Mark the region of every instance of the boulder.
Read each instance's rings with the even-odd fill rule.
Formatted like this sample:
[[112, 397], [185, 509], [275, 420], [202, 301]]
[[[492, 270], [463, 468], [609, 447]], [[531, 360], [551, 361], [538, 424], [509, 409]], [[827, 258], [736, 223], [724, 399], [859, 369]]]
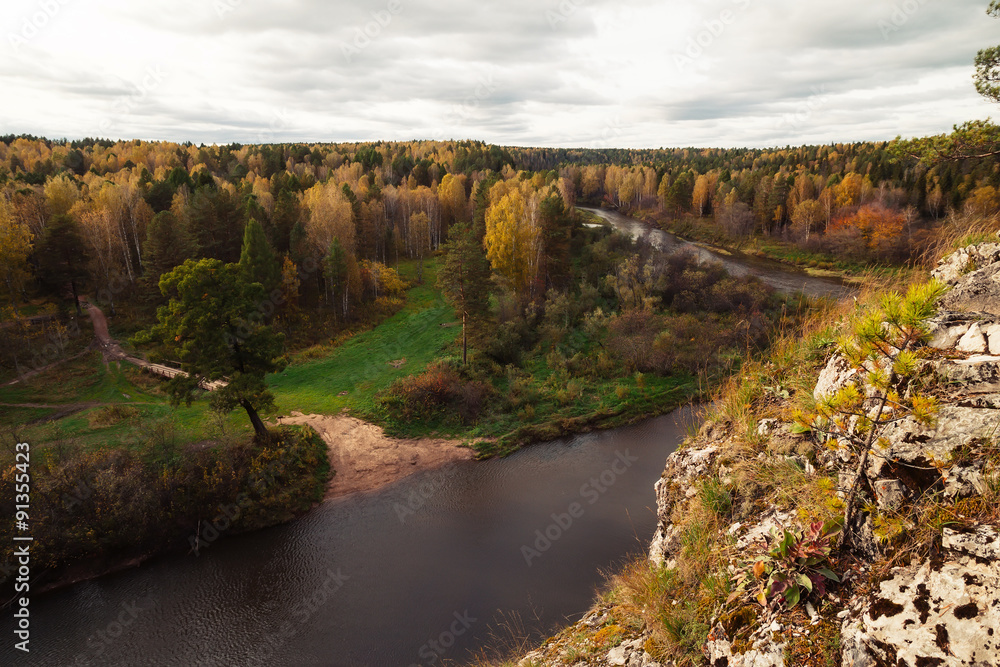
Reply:
[[985, 487], [982, 471], [985, 462], [982, 457], [975, 457], [967, 463], [953, 465], [959, 450], [992, 433], [996, 426], [998, 415], [995, 410], [947, 405], [940, 408], [935, 426], [925, 428], [910, 417], [886, 426], [882, 436], [889, 447], [876, 445], [873, 449], [875, 456], [870, 457], [866, 473], [871, 480], [898, 479], [915, 491], [922, 491], [942, 479], [945, 495], [952, 498], [970, 495]]
[[879, 584], [879, 589], [865, 604], [859, 615], [845, 618], [841, 640], [843, 665], [857, 667], [880, 665], [936, 665], [946, 667], [998, 665], [1000, 616], [1000, 563], [981, 564], [964, 557], [961, 562], [951, 560], [933, 568], [929, 561], [918, 566], [894, 569], [892, 578]]
[[708, 473], [720, 450], [716, 445], [699, 449], [691, 448], [677, 450], [668, 457], [665, 471], [655, 486], [657, 502], [659, 522], [651, 544], [649, 553], [650, 560], [660, 566], [679, 546], [679, 532], [669, 521], [675, 501], [697, 493], [692, 481]]
[[953, 349], [974, 324], [988, 318], [985, 314], [958, 313], [949, 311], [944, 311], [928, 321], [927, 325], [930, 346], [937, 349]]
[[978, 322], [973, 324], [962, 338], [957, 343], [956, 348], [958, 351], [972, 354], [984, 354], [988, 348], [988, 342]]
[[953, 289], [942, 297], [940, 304], [941, 308], [954, 311], [986, 313], [995, 316], [1000, 316], [1000, 263], [994, 263], [984, 268], [980, 269], [960, 278]]
[[968, 247], [957, 251], [942, 259], [935, 270], [931, 272], [932, 277], [946, 283], [953, 284], [958, 282], [971, 271], [983, 268], [1000, 261], [1000, 244], [994, 243], [987, 243]]
[[845, 387], [851, 382], [856, 380], [860, 371], [849, 363], [847, 359], [838, 353], [830, 359], [820, 375], [814, 390], [814, 398], [818, 401], [825, 397], [836, 393]]
[[960, 390], [963, 395], [980, 394], [991, 392], [1000, 392], [1000, 356], [982, 355], [975, 355], [967, 359], [949, 360], [935, 364], [938, 377], [944, 383]]

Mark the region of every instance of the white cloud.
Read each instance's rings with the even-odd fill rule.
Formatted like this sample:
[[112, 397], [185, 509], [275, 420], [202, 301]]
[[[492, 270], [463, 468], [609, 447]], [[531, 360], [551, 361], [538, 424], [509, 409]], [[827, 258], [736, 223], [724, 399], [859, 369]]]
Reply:
[[977, 97], [970, 80], [976, 51], [995, 42], [996, 23], [985, 14], [986, 0], [844, 0], [835, 4], [792, 0], [541, 0], [473, 3], [467, 0], [368, 0], [361, 2], [310, 0], [7, 0], [0, 12], [5, 54], [0, 60], [3, 132], [26, 132], [54, 137], [113, 136], [212, 142], [440, 138], [476, 138], [503, 144], [566, 146], [760, 146], [873, 139], [946, 132], [953, 124], [990, 115], [992, 106]]

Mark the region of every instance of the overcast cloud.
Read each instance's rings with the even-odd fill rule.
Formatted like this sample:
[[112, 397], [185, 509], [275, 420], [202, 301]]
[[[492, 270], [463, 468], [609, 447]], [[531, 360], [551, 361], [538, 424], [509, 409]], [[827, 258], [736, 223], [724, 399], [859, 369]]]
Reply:
[[978, 98], [971, 82], [976, 51], [1000, 42], [1000, 22], [985, 15], [987, 0], [565, 0], [368, 0], [350, 3], [334, 0], [5, 0], [0, 11], [0, 131], [74, 138], [93, 136], [221, 143], [474, 138], [505, 145], [625, 147], [696, 146], [778, 146], [946, 133], [954, 124], [996, 113], [995, 107]]

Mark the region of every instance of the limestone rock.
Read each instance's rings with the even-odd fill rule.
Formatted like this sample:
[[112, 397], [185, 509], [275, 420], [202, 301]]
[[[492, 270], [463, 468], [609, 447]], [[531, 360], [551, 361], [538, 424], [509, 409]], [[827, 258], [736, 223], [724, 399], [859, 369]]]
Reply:
[[941, 307], [948, 310], [969, 312], [973, 311], [985, 313], [996, 316], [1000, 316], [1000, 263], [995, 263], [961, 277], [957, 282], [953, 290], [944, 295], [939, 303]]
[[[930, 428], [920, 425], [910, 417], [887, 426], [883, 434], [889, 445], [888, 449], [877, 445], [874, 449], [877, 455], [871, 458], [866, 472], [871, 480], [898, 479], [914, 490], [924, 490], [943, 476], [945, 496], [954, 498], [971, 494], [983, 488], [982, 470], [984, 463], [981, 457], [965, 465], [948, 468], [948, 464], [955, 459], [958, 450], [976, 440], [993, 432], [998, 416], [995, 410], [946, 405], [941, 408], [937, 416], [937, 423]], [[943, 475], [938, 474], [935, 464], [942, 465]]]
[[962, 249], [944, 258], [939, 262], [938, 267], [931, 273], [932, 277], [946, 283], [955, 283], [961, 280], [970, 270], [981, 269], [1000, 261], [1000, 244], [994, 243], [982, 244]]
[[759, 521], [750, 527], [748, 531], [737, 539], [736, 546], [737, 550], [743, 550], [754, 544], [759, 544], [768, 540], [772, 530], [780, 532], [782, 528], [793, 524], [795, 520], [795, 514], [791, 511], [773, 510], [761, 516]]
[[618, 646], [610, 651], [607, 656], [607, 664], [613, 666], [623, 666], [627, 664], [628, 659], [626, 656], [626, 648], [623, 646]]
[[959, 341], [956, 347], [959, 351], [972, 354], [984, 354], [988, 348], [987, 340], [978, 322], [974, 323]]
[[907, 494], [907, 490], [904, 484], [898, 480], [878, 480], [874, 485], [877, 504], [881, 509], [891, 511], [898, 509], [902, 506], [906, 499]]
[[1000, 535], [993, 526], [979, 526], [972, 532], [963, 533], [946, 528], [943, 530], [942, 545], [945, 549], [968, 554], [982, 559], [993, 560], [1000, 558]]
[[917, 567], [897, 569], [892, 579], [880, 583], [878, 592], [868, 601], [860, 618], [847, 618], [842, 631], [842, 664], [857, 667], [873, 665], [938, 665], [946, 667], [998, 665], [1000, 636], [995, 631], [1000, 625], [1000, 563], [982, 565], [965, 558], [963, 562], [948, 561], [936, 568], [927, 562]]
[[963, 360], [948, 360], [935, 365], [939, 379], [960, 389], [963, 394], [971, 394], [989, 392], [1000, 392], [1000, 356], [976, 355]]
[[716, 626], [710, 634], [705, 647], [705, 653], [709, 665], [724, 665], [728, 667], [786, 667], [784, 659], [785, 644], [775, 644], [768, 640], [761, 641], [750, 650], [742, 654], [733, 654], [732, 645], [721, 626]]
[[926, 322], [930, 338], [930, 346], [937, 349], [953, 349], [961, 339], [970, 329], [972, 324], [989, 317], [984, 314], [974, 314], [945, 311]]
[[993, 356], [1000, 356], [1000, 324], [992, 323], [985, 326], [983, 330], [988, 342], [988, 353]]
[[831, 358], [821, 373], [814, 390], [814, 398], [818, 401], [824, 397], [834, 394], [854, 380], [859, 373], [858, 369], [854, 368], [842, 355], [838, 354]]
[[679, 533], [669, 522], [674, 502], [680, 497], [686, 497], [688, 492], [694, 489], [692, 481], [708, 472], [718, 455], [719, 447], [711, 446], [699, 449], [693, 448], [677, 450], [668, 457], [666, 469], [661, 478], [655, 485], [659, 522], [650, 547], [650, 560], [659, 565], [671, 554], [675, 552], [679, 545]]

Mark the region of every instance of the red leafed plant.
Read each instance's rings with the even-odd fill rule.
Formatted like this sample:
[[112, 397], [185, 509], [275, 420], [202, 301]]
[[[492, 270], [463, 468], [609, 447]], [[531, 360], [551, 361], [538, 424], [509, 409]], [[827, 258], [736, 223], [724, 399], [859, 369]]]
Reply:
[[753, 574], [758, 579], [762, 579], [757, 599], [762, 605], [775, 607], [782, 604], [790, 609], [812, 594], [820, 598], [826, 594], [827, 581], [840, 582], [839, 578], [829, 567], [830, 561], [829, 557], [833, 547], [832, 539], [841, 531], [836, 522], [823, 523], [815, 522], [806, 529], [784, 529], [780, 534], [772, 530], [771, 548], [766, 555], [756, 561], [753, 566]]

